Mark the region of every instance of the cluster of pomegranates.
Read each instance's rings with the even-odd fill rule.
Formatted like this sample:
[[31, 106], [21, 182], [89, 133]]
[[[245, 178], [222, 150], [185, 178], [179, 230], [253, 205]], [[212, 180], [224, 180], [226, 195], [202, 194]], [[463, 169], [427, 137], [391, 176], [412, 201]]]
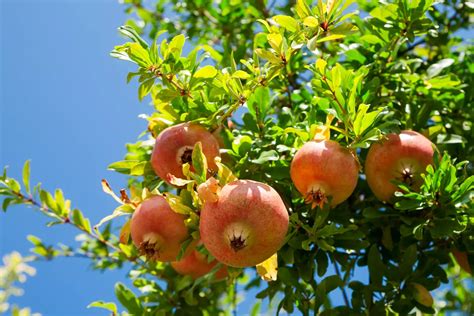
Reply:
[[[321, 206], [328, 202], [332, 208], [346, 200], [353, 192], [357, 184], [359, 176], [359, 164], [355, 154], [334, 141], [328, 140], [321, 141], [311, 141], [305, 144], [296, 154], [292, 162], [290, 171], [292, 180], [300, 193], [305, 197], [306, 201], [314, 206]], [[434, 146], [432, 142], [424, 136], [414, 131], [405, 130], [398, 134], [389, 134], [381, 141], [372, 145], [369, 150], [365, 162], [365, 174], [367, 182], [375, 197], [384, 202], [389, 202], [394, 198], [394, 193], [398, 190], [396, 182], [402, 182], [416, 191], [422, 184], [421, 174], [425, 171], [426, 167], [433, 162]]]
[[[280, 196], [272, 187], [260, 182], [249, 180], [237, 180], [220, 187], [214, 178], [209, 178], [213, 180], [197, 188], [204, 201], [200, 214], [200, 241], [193, 242], [180, 260], [176, 261], [182, 242], [190, 237], [185, 222], [185, 216], [174, 212], [163, 196], [155, 196], [142, 202], [133, 214], [130, 227], [132, 240], [142, 254], [153, 260], [169, 262], [178, 273], [197, 278], [209, 273], [219, 261], [224, 265], [215, 275], [216, 279], [224, 278], [227, 274], [225, 266], [240, 267], [254, 266], [271, 257], [283, 245], [289, 222], [288, 212]], [[345, 201], [355, 189], [359, 176], [359, 164], [354, 153], [332, 140], [314, 141], [307, 143], [297, 152], [291, 164], [290, 174], [296, 188], [313, 207], [328, 205], [333, 207]], [[373, 144], [367, 156], [365, 170], [367, 181], [375, 196], [382, 201], [390, 202], [397, 188], [393, 180], [401, 181], [415, 189], [421, 185], [420, 173], [431, 163], [434, 152], [433, 144], [421, 134], [411, 131], [404, 131], [399, 134], [389, 134], [383, 141]], [[184, 123], [164, 129], [157, 137], [151, 160], [153, 168], [158, 176], [171, 184], [171, 176], [183, 178], [182, 166], [187, 163], [191, 164], [193, 148], [197, 142], [201, 142], [203, 152], [207, 159], [210, 173], [217, 170], [215, 158], [219, 156], [219, 144], [215, 137], [203, 127], [192, 123]], [[208, 262], [207, 256], [197, 250], [201, 243], [216, 260]]]

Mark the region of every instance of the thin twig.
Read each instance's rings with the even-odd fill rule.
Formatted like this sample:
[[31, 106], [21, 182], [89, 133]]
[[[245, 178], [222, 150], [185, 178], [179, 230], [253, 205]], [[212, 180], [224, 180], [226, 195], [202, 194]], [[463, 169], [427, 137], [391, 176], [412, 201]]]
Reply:
[[[20, 192], [11, 191], [21, 199], [27, 204], [30, 204], [36, 207], [42, 212], [49, 216], [52, 216], [61, 219], [65, 224], [69, 224], [83, 232], [91, 238], [96, 240], [100, 243], [109, 248], [124, 255], [127, 260], [134, 263], [140, 263], [137, 261], [142, 261], [138, 258], [134, 257], [130, 257], [126, 254], [119, 248], [113, 244], [109, 241], [101, 238], [97, 235], [89, 231], [82, 227], [77, 226], [71, 221], [69, 217], [62, 216], [54, 212], [46, 206], [41, 204], [35, 200], [31, 197], [27, 197]], [[142, 264], [144, 262], [140, 262]]]
[[236, 316], [237, 316], [237, 279], [234, 279], [234, 283], [233, 296], [233, 315]]
[[426, 39], [425, 38], [418, 40], [419, 41], [413, 43], [413, 44], [408, 46], [406, 49], [399, 51], [398, 56], [402, 56], [415, 48], [420, 45], [425, 43], [426, 41]]
[[333, 96], [333, 98], [336, 102], [339, 108], [344, 115], [347, 115], [347, 111], [344, 108], [340, 102], [337, 98], [335, 91], [330, 87], [325, 76], [324, 75], [322, 79], [328, 86], [328, 88], [331, 93]]
[[[345, 286], [341, 287], [340, 288], [342, 292], [344, 301], [346, 305], [346, 306], [350, 308], [350, 304], [349, 301], [348, 296], [345, 290]], [[333, 263], [336, 273], [341, 280], [342, 280], [340, 271], [337, 263], [335, 259], [334, 259]]]

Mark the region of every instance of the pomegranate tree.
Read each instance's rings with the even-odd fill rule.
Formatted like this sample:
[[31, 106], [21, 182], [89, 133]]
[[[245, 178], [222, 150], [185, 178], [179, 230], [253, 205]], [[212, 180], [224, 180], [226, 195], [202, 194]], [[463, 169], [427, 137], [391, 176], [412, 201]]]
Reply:
[[[106, 92], [108, 80], [95, 74], [114, 73], [91, 67], [90, 58], [83, 58], [57, 35], [54, 50], [44, 46], [44, 38], [24, 44], [17, 31], [33, 17], [41, 18], [41, 29], [54, 30], [43, 23], [60, 19], [45, 19], [43, 14], [27, 14], [31, 6], [8, 5], [6, 26], [9, 44], [2, 48], [2, 80], [4, 71], [5, 134], [1, 161], [17, 170], [19, 160], [31, 158], [75, 184], [93, 210], [84, 213], [77, 208], [83, 201], [70, 202], [60, 189], [50, 191], [51, 183], [31, 184], [28, 161], [16, 180], [7, 167], [0, 174], [0, 213], [20, 204], [48, 215], [48, 226], [77, 228], [77, 243], [59, 247], [31, 235], [33, 256], [25, 256], [26, 261], [80, 256], [98, 270], [123, 268], [129, 282], [115, 284], [116, 299], [97, 297], [97, 302], [81, 301], [65, 287], [61, 298], [40, 287], [40, 293], [29, 293], [28, 297], [54, 296], [58, 314], [89, 314], [76, 306], [100, 307], [115, 315], [175, 315], [264, 314], [341, 315], [474, 314], [471, 276], [459, 270], [474, 271], [474, 175], [473, 47], [466, 35], [472, 25], [473, 1], [390, 1], [358, 0], [202, 1], [122, 0], [124, 12], [131, 15], [119, 30], [127, 42], [114, 46], [111, 56], [134, 63], [126, 80], [134, 82], [142, 108], [139, 137], [134, 123], [120, 124], [115, 112], [126, 102], [133, 108], [130, 113], [136, 117], [137, 109], [121, 88]], [[104, 139], [117, 138], [117, 130], [130, 133], [125, 152], [107, 167], [127, 177], [110, 179], [117, 192], [103, 180], [101, 188], [117, 202], [106, 216], [95, 211], [108, 206], [89, 181], [101, 182], [94, 163], [104, 164]], [[81, 120], [72, 129], [59, 124], [49, 108], [57, 99], [63, 123], [83, 112], [95, 117], [85, 106], [112, 105], [107, 119]], [[21, 212], [0, 217], [0, 235], [7, 237], [4, 244], [25, 239], [17, 234], [29, 222]], [[88, 92], [87, 81], [110, 98], [120, 95], [123, 100], [75, 100], [90, 93], [75, 93], [72, 100], [57, 93], [75, 87]], [[0, 269], [0, 314], [22, 314], [27, 310], [9, 303], [10, 281], [3, 285]], [[64, 64], [70, 79], [92, 74], [97, 79], [80, 82], [61, 80], [48, 83], [47, 74], [62, 75], [57, 66]], [[96, 51], [92, 35], [79, 46], [90, 52]], [[44, 52], [55, 57], [41, 59], [44, 69], [31, 65]], [[21, 264], [14, 260], [8, 264], [21, 279]], [[90, 126], [93, 122], [111, 123], [100, 131]], [[433, 157], [437, 151], [429, 140], [435, 140], [442, 153]], [[411, 130], [393, 134], [393, 130], [418, 129], [425, 137]], [[44, 84], [29, 83], [40, 74]], [[84, 183], [73, 173], [91, 178]], [[83, 293], [94, 284], [84, 282]], [[38, 236], [50, 240], [41, 228]], [[228, 271], [225, 282], [216, 282]], [[31, 114], [47, 114], [31, 120]], [[79, 277], [66, 267], [63, 272]], [[86, 14], [88, 19], [104, 15]], [[43, 7], [54, 1], [41, 1]]]

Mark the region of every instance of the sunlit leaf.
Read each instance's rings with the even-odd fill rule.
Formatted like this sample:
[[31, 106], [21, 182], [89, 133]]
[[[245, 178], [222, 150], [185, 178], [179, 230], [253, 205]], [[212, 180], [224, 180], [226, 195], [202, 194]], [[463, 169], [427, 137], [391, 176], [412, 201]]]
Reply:
[[268, 281], [276, 281], [277, 277], [278, 270], [278, 266], [277, 253], [275, 253], [269, 258], [256, 266], [257, 272], [263, 280]]

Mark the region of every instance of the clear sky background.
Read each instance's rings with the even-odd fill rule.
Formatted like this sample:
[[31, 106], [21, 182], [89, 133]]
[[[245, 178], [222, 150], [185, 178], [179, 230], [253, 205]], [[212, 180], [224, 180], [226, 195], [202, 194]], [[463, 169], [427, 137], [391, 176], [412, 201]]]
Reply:
[[[95, 223], [108, 214], [118, 205], [101, 190], [100, 180], [106, 177], [114, 188], [125, 186], [125, 178], [105, 169], [108, 164], [121, 159], [125, 153], [125, 143], [135, 141], [140, 132], [146, 128], [146, 122], [136, 116], [151, 109], [138, 101], [136, 84], [126, 85], [126, 75], [134, 66], [108, 56], [114, 46], [124, 42], [116, 30], [127, 18], [117, 0], [0, 0], [1, 45], [0, 113], [1, 121], [0, 166], [9, 165], [10, 174], [19, 178], [23, 162], [31, 158], [32, 182], [42, 182], [44, 187], [50, 190], [61, 187], [68, 199]], [[126, 282], [126, 270], [101, 273], [92, 270], [85, 259], [66, 258], [34, 264], [38, 274], [24, 283], [25, 295], [12, 301], [22, 306], [30, 306], [32, 310], [47, 315], [108, 315], [105, 310], [85, 308], [93, 300], [114, 300], [114, 285], [116, 281]], [[47, 218], [27, 207], [12, 207], [6, 214], [0, 213], [0, 256], [15, 250], [27, 255], [31, 247], [25, 236], [35, 234], [47, 243], [76, 244], [74, 238], [77, 232], [72, 226], [45, 228]]]
[[[125, 177], [107, 170], [107, 164], [122, 159], [126, 152], [124, 143], [136, 141], [137, 137], [146, 127], [146, 121], [138, 118], [139, 114], [152, 111], [146, 102], [139, 104], [136, 81], [126, 85], [126, 73], [136, 70], [132, 64], [111, 58], [109, 54], [113, 47], [126, 41], [118, 35], [117, 28], [124, 23], [127, 17], [117, 0], [0, 0], [0, 166], [9, 165], [9, 176], [20, 178], [24, 161], [31, 159], [32, 183], [42, 182], [44, 189], [62, 188], [66, 197], [89, 218], [93, 224], [112, 212], [118, 204], [102, 191], [100, 181], [105, 177], [115, 190], [125, 186]], [[26, 290], [23, 296], [11, 299], [12, 303], [27, 307], [46, 316], [109, 315], [107, 311], [95, 308], [87, 309], [88, 304], [96, 300], [115, 301], [114, 284], [119, 281], [131, 285], [126, 277], [127, 269], [103, 272], [91, 270], [88, 260], [75, 258], [59, 258], [52, 261], [33, 263], [38, 273], [21, 286]], [[6, 213], [0, 212], [0, 257], [15, 250], [27, 256], [31, 245], [25, 237], [30, 234], [37, 236], [46, 244], [78, 245], [74, 239], [78, 232], [71, 226], [46, 227], [47, 218], [33, 209], [15, 205]], [[255, 291], [245, 294], [245, 300], [239, 307], [239, 315], [249, 311], [255, 300]]]

